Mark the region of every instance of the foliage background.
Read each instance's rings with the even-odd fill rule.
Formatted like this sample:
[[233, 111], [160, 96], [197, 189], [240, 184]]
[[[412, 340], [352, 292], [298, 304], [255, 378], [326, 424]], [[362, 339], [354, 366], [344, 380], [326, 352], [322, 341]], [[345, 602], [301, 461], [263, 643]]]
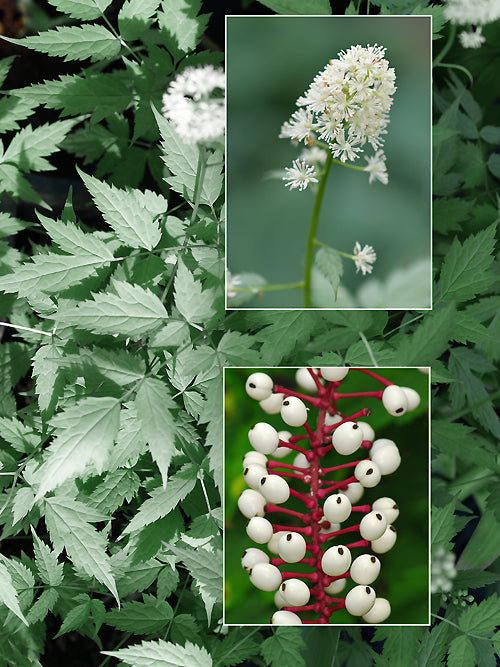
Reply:
[[[227, 176], [228, 210], [227, 263], [232, 273], [252, 272], [262, 275], [269, 284], [293, 283], [301, 278], [304, 250], [313, 204], [312, 191], [288, 191], [280, 179], [268, 177], [271, 172], [281, 171], [302, 153], [304, 143], [294, 147], [290, 141], [278, 138], [281, 126], [296, 109], [295, 102], [313, 79], [338, 52], [355, 44], [378, 44], [387, 47], [386, 57], [396, 72], [396, 90], [384, 145], [390, 184], [369, 184], [367, 175], [334, 165], [327, 185], [318, 232], [318, 240], [336, 249], [351, 253], [355, 242], [372, 245], [378, 253], [374, 276], [382, 284], [392, 271], [419, 264], [418, 278], [391, 293], [366, 294], [365, 307], [430, 307], [431, 175], [431, 112], [430, 19], [421, 17], [248, 17], [236, 16], [227, 18], [227, 71], [228, 87]], [[301, 305], [301, 293], [295, 290], [265, 292], [244, 307], [297, 307]], [[353, 262], [346, 261], [341, 285], [353, 294], [369, 280], [356, 274]], [[318, 305], [334, 307], [345, 303], [326, 300]], [[367, 162], [362, 156], [355, 164], [363, 167]]]
[[[500, 421], [497, 414], [500, 305], [495, 235], [499, 216], [500, 140], [497, 109], [500, 21], [484, 27], [487, 43], [476, 51], [465, 50], [455, 40], [434, 68], [433, 311], [292, 312], [223, 312], [223, 207], [218, 155], [210, 171], [212, 203], [196, 202], [195, 183], [199, 155], [177, 141], [169, 126], [151, 112], [181, 61], [219, 62], [221, 53], [210, 49], [222, 38], [222, 8], [193, 0], [136, 0], [126, 6], [136, 18], [118, 24], [123, 3], [96, 0], [93, 22], [109, 29], [105, 17], [153, 68], [153, 77], [126, 64], [130, 51], [110, 37], [102, 62], [90, 63], [87, 57], [66, 63], [35, 51], [33, 60], [23, 51], [17, 60], [24, 74], [9, 79], [12, 50], [0, 63], [3, 93], [0, 115], [4, 152], [2, 160], [1, 268], [3, 335], [0, 351], [0, 522], [2, 527], [0, 559], [1, 665], [50, 665], [220, 665], [316, 665], [359, 665], [449, 664], [469, 667], [494, 665], [499, 647], [500, 513], [498, 503]], [[432, 365], [432, 550], [440, 547], [455, 556], [457, 572], [449, 598], [432, 595], [432, 626], [421, 628], [222, 628], [219, 622], [222, 607], [220, 494], [222, 477], [222, 367], [268, 365]], [[89, 465], [33, 503], [35, 493], [54, 479], [45, 467], [57, 439], [68, 461], [79, 467], [82, 458], [71, 455], [78, 433], [98, 406], [108, 408], [103, 437], [87, 438], [80, 454], [95, 456], [101, 468]], [[68, 203], [64, 216], [71, 234], [33, 214], [34, 192], [47, 203], [38, 210], [60, 222], [69, 182], [54, 202], [46, 182], [47, 163], [80, 183], [74, 191], [77, 218]], [[439, 3], [370, 2], [370, 12], [433, 12], [435, 58], [453, 35]], [[235, 6], [240, 13], [269, 11], [331, 13], [327, 0], [271, 0]], [[139, 230], [156, 230], [146, 247], [124, 235], [128, 217], [113, 217], [124, 201], [123, 187], [156, 193], [136, 200], [131, 217]], [[76, 12], [84, 3], [55, 0], [32, 14], [42, 32], [58, 24], [81, 24], [54, 11]], [[77, 165], [100, 182], [123, 188], [95, 208]], [[76, 277], [90, 250], [104, 252], [102, 266]], [[44, 47], [75, 55], [74, 42], [51, 36]], [[54, 508], [62, 504], [78, 529], [72, 529], [55, 520]], [[50, 276], [55, 254], [68, 272], [62, 282]], [[103, 78], [121, 94], [104, 97], [99, 82]], [[107, 314], [97, 323], [94, 292]], [[77, 547], [69, 538], [84, 531], [90, 537]], [[366, 12], [365, 2], [348, 5], [349, 13]], [[86, 301], [88, 319], [72, 319]], [[78, 78], [44, 85], [43, 79], [58, 80], [61, 74]], [[148, 170], [139, 171], [137, 152], [148, 161]], [[121, 608], [109, 587], [115, 581]], [[200, 16], [213, 9], [212, 23]], [[121, 319], [109, 315], [112, 302]], [[152, 306], [144, 321], [144, 304]]]

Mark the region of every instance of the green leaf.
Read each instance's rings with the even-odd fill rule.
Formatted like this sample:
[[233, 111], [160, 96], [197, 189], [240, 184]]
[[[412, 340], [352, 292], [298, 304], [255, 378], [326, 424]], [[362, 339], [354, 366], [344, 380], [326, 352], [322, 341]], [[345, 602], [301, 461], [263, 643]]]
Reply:
[[84, 601], [70, 609], [63, 621], [63, 622], [58, 632], [54, 638], [60, 637], [68, 632], [80, 629], [86, 622], [89, 618], [91, 611], [91, 599], [86, 595], [84, 596], [79, 596], [79, 598], [84, 597]]
[[452, 337], [455, 315], [455, 308], [453, 303], [444, 307], [436, 308], [432, 312], [426, 313], [422, 321], [415, 329], [412, 335], [400, 334], [392, 342], [397, 345], [397, 352], [395, 356], [397, 363], [405, 366], [420, 365], [429, 365], [443, 353], [448, 348], [448, 342]]
[[7, 95], [0, 99], [0, 133], [4, 133], [13, 130], [19, 130], [20, 126], [19, 121], [23, 121], [30, 116], [34, 107], [38, 105], [36, 102], [10, 96]]
[[494, 513], [486, 513], [481, 518], [459, 559], [457, 565], [457, 569], [483, 569], [487, 567], [497, 559], [500, 555], [500, 520], [497, 519]]
[[160, 3], [160, 0], [126, 0], [122, 6], [118, 15], [118, 23], [121, 37], [125, 40], [132, 41], [137, 39], [149, 28], [152, 23], [152, 19]]
[[43, 201], [27, 180], [23, 176], [20, 170], [14, 165], [0, 163], [0, 191], [5, 191], [12, 195], [15, 199], [19, 199], [40, 205], [48, 208], [47, 204]]
[[433, 228], [437, 231], [443, 234], [453, 231], [460, 231], [462, 227], [460, 223], [465, 222], [469, 220], [473, 210], [474, 202], [465, 199], [453, 198], [440, 198], [433, 201]]
[[35, 353], [33, 357], [33, 375], [35, 379], [35, 386], [38, 397], [38, 404], [41, 411], [46, 418], [50, 418], [54, 412], [58, 400], [61, 395], [64, 388], [64, 378], [62, 372], [61, 361], [63, 357], [63, 352], [56, 344], [50, 343], [40, 347]]
[[9, 214], [4, 212], [0, 212], [0, 237], [2, 238], [12, 236], [25, 229], [30, 227], [30, 223], [13, 218]]
[[262, 642], [261, 649], [262, 655], [270, 667], [281, 667], [285, 664], [297, 667], [305, 667], [305, 662], [300, 652], [306, 647], [298, 628], [286, 628], [282, 627], [276, 629], [272, 636]]
[[261, 4], [267, 6], [278, 14], [305, 15], [328, 15], [332, 14], [332, 10], [328, 0], [260, 0]]
[[306, 344], [316, 327], [314, 320], [310, 317], [309, 313], [298, 310], [294, 311], [275, 312], [274, 323], [262, 329], [255, 334], [255, 339], [263, 343], [261, 349], [261, 355], [264, 362], [269, 365], [278, 365], [281, 361]]
[[219, 667], [230, 667], [249, 660], [253, 657], [258, 655], [260, 651], [260, 645], [262, 638], [260, 634], [254, 634], [250, 635], [247, 628], [240, 627], [228, 628], [228, 632], [225, 638], [216, 644], [212, 654], [216, 665]]
[[108, 245], [95, 234], [90, 233], [86, 233], [75, 224], [71, 222], [64, 222], [49, 218], [37, 211], [37, 216], [54, 243], [56, 243], [63, 252], [69, 253], [77, 255], [83, 252], [98, 257], [111, 259], [113, 255], [109, 245]]
[[9, 275], [0, 277], [0, 288], [9, 293], [17, 292], [21, 296], [29, 297], [34, 292], [43, 292], [49, 294], [54, 294], [79, 283], [84, 279], [94, 274], [96, 269], [106, 265], [113, 259], [110, 251], [106, 249], [106, 257], [100, 257], [83, 252], [76, 256], [51, 253], [35, 255], [33, 261], [23, 264]]
[[383, 655], [390, 656], [390, 663], [391, 667], [407, 667], [414, 664], [419, 647], [419, 640], [421, 640], [425, 631], [423, 628], [415, 627], [386, 627], [378, 626], [375, 631], [375, 637], [376, 641], [385, 640], [383, 652]]
[[193, 489], [197, 481], [196, 468], [190, 463], [184, 465], [178, 472], [167, 479], [166, 486], [153, 489], [149, 494], [151, 497], [142, 504], [128, 525], [124, 529], [123, 534], [129, 534], [146, 526], [169, 514]]
[[218, 602], [222, 602], [222, 551], [213, 547], [210, 543], [198, 544], [195, 548], [187, 546], [178, 546], [179, 542], [175, 545], [168, 545], [168, 550], [172, 552], [188, 568], [190, 573], [193, 578], [205, 605], [208, 621], [209, 625], [214, 604]]
[[33, 506], [35, 497], [33, 490], [29, 487], [19, 487], [15, 494], [12, 506], [13, 520], [13, 524], [15, 524], [22, 519], [29, 513]]
[[454, 587], [458, 590], [465, 588], [469, 589], [480, 588], [492, 583], [496, 583], [500, 578], [500, 573], [490, 572], [491, 571], [469, 570], [463, 570], [458, 572], [454, 580]]
[[195, 645], [188, 641], [184, 647], [177, 644], [160, 640], [154, 641], [144, 641], [140, 644], [133, 645], [113, 652], [109, 651], [102, 651], [102, 654], [118, 658], [123, 663], [132, 667], [171, 667], [211, 667], [213, 663], [210, 655], [205, 648]]
[[34, 129], [30, 126], [25, 127], [14, 136], [1, 161], [15, 164], [23, 171], [46, 171], [56, 169], [45, 158], [57, 151], [59, 146], [65, 138], [67, 134], [76, 123], [75, 119], [59, 121], [49, 124], [42, 125]]
[[429, 632], [425, 632], [422, 639], [415, 663], [415, 667], [429, 667], [429, 665], [441, 665], [446, 652], [448, 648], [447, 638], [449, 634], [449, 625], [443, 622], [431, 628]]
[[153, 216], [142, 193], [134, 190], [122, 190], [83, 173], [79, 171], [80, 175], [107, 224], [113, 229], [124, 243], [134, 248], [145, 248], [150, 251], [157, 246], [161, 236], [158, 221], [152, 220]]
[[111, 610], [106, 615], [106, 624], [116, 628], [124, 632], [130, 632], [136, 635], [145, 634], [159, 634], [167, 626], [173, 615], [172, 607], [165, 601], [161, 601], [150, 595], [144, 595], [144, 602], [134, 601], [125, 603], [120, 610]]
[[43, 104], [48, 108], [63, 109], [62, 115], [80, 116], [81, 114], [92, 113], [96, 122], [126, 108], [132, 101], [132, 92], [118, 76], [116, 72], [107, 74], [94, 72], [86, 72], [83, 76], [71, 75], [62, 75], [59, 80], [47, 81], [41, 84], [35, 84], [28, 87], [11, 91], [11, 95], [19, 96], [27, 103], [36, 105]]
[[73, 18], [85, 20], [90, 20], [98, 18], [102, 15], [105, 9], [110, 5], [112, 0], [48, 0], [51, 4], [57, 8], [60, 12], [64, 13]]
[[199, 37], [205, 29], [208, 19], [208, 15], [197, 16], [201, 6], [201, 0], [162, 0], [162, 11], [158, 15], [159, 25], [168, 31], [180, 51], [186, 53], [195, 49]]
[[7, 77], [10, 70], [12, 64], [16, 56], [10, 56], [8, 57], [4, 57], [0, 62], [0, 87], [2, 87]]
[[495, 144], [496, 145], [500, 144], [500, 127], [494, 126], [484, 126], [480, 131], [480, 135], [481, 139], [491, 144]]
[[139, 388], [135, 401], [137, 413], [143, 436], [147, 442], [153, 459], [157, 464], [161, 475], [164, 489], [167, 485], [168, 470], [172, 456], [178, 451], [175, 446], [175, 433], [176, 429], [175, 420], [170, 411], [176, 406], [171, 397], [166, 384], [155, 378], [146, 378]]
[[495, 244], [495, 238], [496, 224], [493, 224], [475, 235], [470, 235], [462, 245], [455, 237], [450, 249], [443, 262], [439, 284], [439, 301], [447, 300], [464, 301], [470, 299], [493, 283], [496, 278], [490, 273], [489, 268], [494, 259], [493, 255]]
[[63, 564], [58, 562], [57, 556], [37, 535], [33, 527], [31, 527], [32, 534], [34, 539], [33, 545], [35, 557], [35, 561], [41, 580], [46, 584], [50, 586], [57, 586], [63, 582]]
[[6, 606], [11, 611], [26, 625], [28, 625], [28, 623], [20, 608], [18, 598], [18, 594], [13, 584], [11, 575], [4, 563], [0, 561], [0, 603]]
[[327, 279], [331, 285], [335, 293], [336, 297], [341, 277], [343, 274], [343, 266], [342, 259], [336, 251], [330, 248], [320, 248], [316, 253], [314, 261], [316, 267]]
[[59, 598], [58, 590], [54, 588], [46, 588], [30, 609], [26, 616], [29, 624], [31, 625], [44, 620], [49, 612], [53, 610]]
[[168, 318], [168, 314], [159, 298], [148, 289], [117, 280], [112, 280], [111, 285], [116, 294], [110, 292], [93, 294], [93, 300], [82, 301], [78, 306], [61, 306], [53, 318], [58, 321], [101, 334], [120, 334], [127, 337], [139, 337], [143, 334], [149, 334]]
[[227, 366], [258, 366], [260, 361], [260, 354], [255, 350], [251, 349], [255, 341], [254, 337], [246, 334], [242, 334], [235, 331], [227, 331], [218, 343], [217, 350], [218, 355], [221, 360], [222, 365]]
[[44, 453], [44, 462], [34, 475], [34, 482], [39, 484], [36, 500], [38, 500], [48, 492], [55, 489], [66, 481], [84, 473], [90, 468], [100, 474], [105, 466], [110, 449], [118, 432], [119, 424], [120, 402], [110, 397], [85, 397], [76, 404], [59, 413], [52, 420], [56, 437]]
[[106, 516], [99, 514], [83, 503], [68, 496], [55, 496], [46, 499], [45, 503], [46, 509], [45, 519], [56, 553], [60, 553], [64, 548], [75, 566], [84, 570], [90, 577], [94, 577], [107, 587], [119, 604], [119, 600], [110, 560], [106, 552], [107, 541], [105, 536], [88, 522], [107, 520]]
[[195, 280], [193, 275], [187, 268], [183, 262], [179, 259], [174, 285], [175, 289], [175, 304], [178, 310], [190, 324], [199, 323], [206, 321], [215, 313], [213, 306], [213, 289], [208, 289], [203, 291], [202, 282]]
[[[181, 139], [170, 122], [165, 118], [153, 107], [154, 115], [162, 137], [162, 158], [173, 176], [165, 179], [174, 191], [181, 194], [190, 201], [194, 201], [194, 195], [196, 183], [196, 177], [199, 169], [200, 149], [196, 144], [188, 144]], [[220, 193], [223, 181], [221, 172], [222, 154], [219, 150], [209, 154], [199, 200], [203, 204], [213, 205]]]
[[458, 623], [464, 632], [475, 635], [486, 635], [495, 630], [496, 626], [500, 625], [500, 602], [497, 594], [492, 594], [478, 604], [474, 603], [466, 608], [459, 617]]
[[92, 493], [88, 499], [96, 510], [105, 514], [111, 514], [121, 507], [125, 502], [130, 503], [137, 493], [141, 485], [141, 482], [137, 474], [131, 469], [121, 468], [108, 474], [103, 481]]
[[494, 468], [496, 465], [494, 452], [489, 452], [483, 445], [483, 444], [474, 438], [474, 429], [464, 424], [433, 420], [431, 423], [431, 433], [432, 445], [444, 453], [451, 457], [456, 456], [464, 462], [483, 466], [486, 468]]
[[40, 443], [40, 438], [32, 428], [27, 426], [16, 417], [9, 418], [5, 417], [0, 417], [0, 436], [19, 452], [24, 453], [32, 452], [35, 447]]
[[488, 169], [496, 178], [500, 179], [500, 155], [497, 153], [492, 153], [488, 160]]
[[449, 542], [455, 534], [454, 523], [455, 500], [443, 507], [438, 507], [432, 506], [431, 513], [431, 540], [432, 548], [434, 549], [439, 546], [449, 548]]
[[42, 52], [52, 56], [61, 56], [66, 61], [91, 59], [91, 63], [101, 60], [111, 59], [119, 54], [121, 47], [120, 40], [116, 37], [104, 26], [87, 24], [83, 26], [57, 26], [55, 30], [49, 30], [41, 33], [37, 36], [27, 36], [22, 39], [4, 38], [9, 42]]

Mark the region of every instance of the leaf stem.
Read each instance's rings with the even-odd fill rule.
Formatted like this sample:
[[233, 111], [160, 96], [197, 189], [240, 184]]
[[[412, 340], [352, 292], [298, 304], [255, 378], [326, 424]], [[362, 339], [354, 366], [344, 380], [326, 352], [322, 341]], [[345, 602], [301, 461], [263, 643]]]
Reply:
[[0, 322], [0, 326], [10, 327], [16, 329], [31, 332], [37, 334], [46, 335], [44, 336], [52, 337], [52, 332], [47, 332], [28, 327], [13, 324], [6, 322]]
[[362, 331], [359, 331], [358, 333], [368, 353], [373, 366], [378, 367], [378, 364], [376, 360], [371, 347], [368, 341]]
[[298, 282], [285, 284], [269, 284], [257, 287], [232, 287], [232, 291], [240, 293], [254, 293], [256, 294], [260, 292], [270, 291], [274, 291], [292, 289], [301, 289], [304, 285], [303, 280]]
[[451, 24], [450, 30], [446, 44], [438, 55], [433, 62], [433, 66], [438, 65], [451, 48], [454, 42], [456, 34], [456, 26]]
[[435, 614], [431, 612], [431, 616], [432, 616], [446, 622], [461, 631], [464, 635], [481, 640], [491, 641], [491, 638], [476, 635], [465, 631], [458, 625], [446, 618], [437, 614]]
[[321, 208], [324, 192], [328, 175], [333, 159], [331, 153], [328, 152], [323, 171], [316, 196], [315, 202], [311, 219], [306, 249], [305, 265], [304, 272], [304, 308], [311, 308], [311, 279], [314, 251], [314, 241], [316, 236]]

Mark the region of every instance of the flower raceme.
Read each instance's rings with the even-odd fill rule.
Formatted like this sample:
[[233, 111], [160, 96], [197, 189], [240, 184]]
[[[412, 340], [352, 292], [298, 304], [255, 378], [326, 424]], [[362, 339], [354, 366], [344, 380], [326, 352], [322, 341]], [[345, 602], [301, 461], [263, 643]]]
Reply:
[[[265, 413], [280, 415], [287, 427], [303, 428], [303, 433], [292, 435], [288, 430], [278, 431], [267, 422], [259, 422], [250, 429], [248, 436], [252, 448], [243, 459], [243, 476], [247, 486], [238, 499], [239, 509], [248, 520], [247, 534], [258, 546], [265, 545], [274, 558], [258, 547], [247, 548], [242, 557], [242, 565], [255, 586], [264, 591], [275, 592], [274, 601], [277, 608], [270, 621], [274, 624], [329, 623], [333, 612], [342, 609], [370, 624], [383, 622], [391, 613], [390, 601], [378, 597], [372, 585], [381, 570], [379, 555], [391, 549], [397, 538], [393, 524], [400, 512], [393, 498], [380, 497], [370, 504], [358, 504], [365, 489], [375, 487], [383, 476], [393, 473], [400, 465], [401, 460], [397, 446], [391, 439], [376, 438], [373, 429], [365, 419], [372, 412], [364, 407], [348, 417], [338, 410], [338, 402], [345, 398], [378, 398], [390, 415], [399, 416], [418, 407], [421, 398], [414, 390], [396, 385], [370, 370], [328, 367], [319, 369], [298, 369], [296, 382], [313, 396], [276, 385], [267, 373], [253, 372], [246, 381], [246, 393], [258, 402]], [[384, 386], [381, 390], [345, 394], [340, 390], [344, 378], [352, 371], [366, 373]], [[357, 460], [332, 466], [324, 463], [327, 455], [350, 456], [362, 451]], [[291, 496], [304, 505], [304, 511], [297, 511], [284, 506]], [[311, 571], [289, 572], [292, 563], [306, 564]], [[268, 517], [281, 514], [288, 524], [276, 523]], [[343, 592], [349, 579], [355, 585], [343, 596]], [[317, 416], [316, 425], [312, 425], [313, 408]], [[293, 463], [281, 461], [294, 455]], [[343, 480], [338, 477], [345, 471], [349, 472]], [[357, 549], [364, 550], [359, 556], [353, 552]], [[295, 490], [300, 483], [306, 490]], [[351, 533], [360, 533], [358, 540]]]
[[[318, 144], [328, 147], [334, 157], [342, 162], [357, 160], [367, 142], [376, 151], [374, 155], [366, 158], [368, 165], [363, 169], [370, 174], [370, 183], [376, 180], [386, 184], [388, 180], [384, 154], [382, 149], [383, 139], [389, 120], [389, 111], [392, 104], [392, 97], [396, 89], [394, 68], [389, 68], [384, 48], [376, 45], [364, 47], [357, 45], [338, 54], [338, 58], [330, 61], [324, 69], [316, 76], [306, 92], [295, 102], [299, 108], [282, 127], [280, 137], [291, 139], [294, 143], [302, 141], [311, 148]], [[284, 178], [291, 189], [299, 186], [294, 184], [294, 175], [289, 169]], [[301, 181], [303, 190], [312, 179], [307, 182]]]

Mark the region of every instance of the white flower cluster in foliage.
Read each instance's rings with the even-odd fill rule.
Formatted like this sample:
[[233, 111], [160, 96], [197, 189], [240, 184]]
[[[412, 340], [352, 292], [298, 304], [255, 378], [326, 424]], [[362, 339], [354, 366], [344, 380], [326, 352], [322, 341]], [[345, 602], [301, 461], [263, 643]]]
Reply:
[[224, 100], [225, 82], [224, 71], [211, 65], [205, 65], [198, 67], [187, 67], [172, 81], [163, 97], [162, 114], [172, 122], [181, 138], [188, 143], [194, 143], [213, 140], [223, 136], [225, 128], [225, 117]]
[[455, 558], [454, 554], [446, 551], [441, 545], [432, 553], [431, 574], [431, 593], [448, 593], [453, 588], [453, 579], [456, 577]]
[[462, 31], [459, 35], [460, 42], [464, 48], [478, 48], [487, 40], [482, 33], [481, 26], [500, 19], [500, 0], [448, 0], [445, 6], [444, 11], [445, 16], [452, 24], [476, 26], [475, 30], [471, 28], [467, 31]]
[[352, 161], [359, 157], [366, 143], [370, 144], [377, 152], [365, 170], [370, 172], [370, 182], [377, 180], [387, 184], [387, 173], [385, 167], [385, 158], [381, 149], [395, 90], [395, 74], [385, 57], [385, 48], [376, 45], [364, 47], [358, 45], [339, 53], [337, 59], [333, 60], [316, 76], [306, 92], [297, 101], [298, 109], [282, 127], [280, 137], [290, 139], [295, 142], [303, 141], [308, 146], [313, 146], [316, 140], [327, 143], [334, 157], [344, 162], [348, 160]]
[[[353, 418], [348, 421], [335, 409], [333, 414], [324, 409], [323, 417], [318, 417], [317, 435], [337, 455], [348, 456], [358, 452], [361, 460], [353, 464], [352, 479], [341, 492], [336, 484], [329, 490], [328, 474], [331, 470], [322, 471], [321, 453], [307, 445], [303, 453], [294, 449], [292, 433], [287, 430], [278, 431], [266, 421], [254, 424], [247, 435], [252, 449], [243, 458], [243, 476], [247, 487], [239, 496], [238, 507], [248, 520], [246, 532], [257, 546], [246, 549], [242, 556], [242, 565], [254, 586], [261, 590], [275, 593], [274, 602], [278, 610], [272, 617], [272, 624], [298, 625], [303, 622], [297, 612], [321, 600], [326, 606], [334, 607], [339, 601], [338, 595], [352, 582], [342, 603], [350, 614], [361, 617], [368, 623], [381, 623], [391, 614], [390, 602], [378, 597], [371, 585], [380, 574], [381, 564], [378, 555], [386, 553], [395, 545], [397, 534], [392, 524], [398, 518], [399, 510], [394, 500], [387, 497], [378, 498], [359, 513], [360, 508], [354, 507], [363, 495], [364, 489], [375, 487], [384, 475], [393, 474], [402, 461], [394, 441], [384, 438], [375, 439], [374, 429], [367, 423]], [[258, 371], [249, 376], [246, 383], [246, 393], [258, 402], [266, 414], [280, 414], [287, 428], [298, 428], [309, 422], [314, 429], [313, 415], [318, 410], [310, 410], [298, 396], [284, 394], [289, 390], [275, 386], [271, 376]], [[327, 395], [333, 381], [337, 388], [350, 371], [347, 367], [297, 370], [296, 381], [299, 386], [311, 394]], [[381, 393], [380, 400], [390, 415], [399, 416], [416, 408], [420, 400], [418, 394], [410, 388], [389, 385]], [[296, 491], [287, 481], [290, 468], [295, 472], [290, 476], [299, 480], [300, 497], [312, 513], [305, 521], [302, 515], [298, 515], [308, 528], [281, 525], [279, 510]], [[346, 534], [335, 535], [348, 520], [356, 525], [361, 539], [368, 541], [370, 552], [356, 556], [350, 552], [357, 544], [350, 544]], [[277, 567], [300, 562], [307, 563], [319, 576], [314, 584], [307, 574], [292, 576]], [[314, 475], [319, 476], [317, 498], [324, 499], [321, 507], [314, 503], [307, 505], [311, 497], [307, 491]], [[298, 443], [304, 448], [303, 431], [298, 431]], [[318, 533], [323, 537], [318, 540], [324, 547], [317, 551]], [[284, 519], [292, 523], [286, 509]], [[312, 530], [316, 536], [316, 543], [312, 542]], [[273, 555], [280, 557], [272, 562]]]

